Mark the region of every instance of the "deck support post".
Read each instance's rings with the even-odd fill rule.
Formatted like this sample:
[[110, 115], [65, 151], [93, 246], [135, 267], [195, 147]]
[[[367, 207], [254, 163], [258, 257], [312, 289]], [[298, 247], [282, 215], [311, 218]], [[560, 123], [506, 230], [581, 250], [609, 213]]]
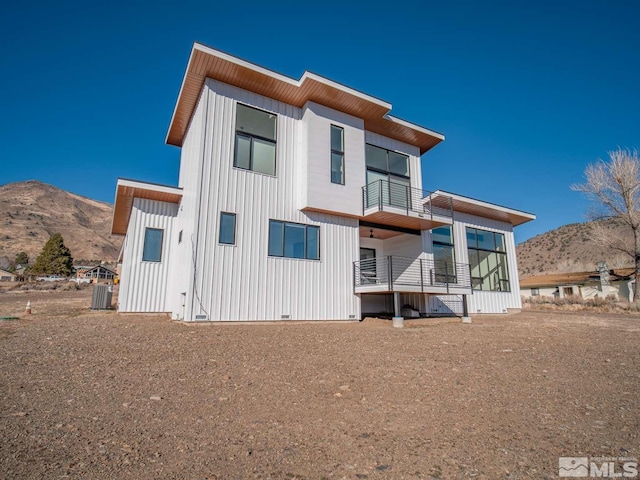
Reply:
[[393, 326], [397, 328], [403, 328], [403, 317], [401, 316], [400, 297], [399, 298], [400, 293], [396, 291], [397, 292], [393, 292], [394, 305], [394, 309]]
[[470, 317], [468, 312], [467, 295], [465, 294], [466, 295], [462, 295], [463, 313], [462, 319], [462, 323], [472, 323], [471, 317]]

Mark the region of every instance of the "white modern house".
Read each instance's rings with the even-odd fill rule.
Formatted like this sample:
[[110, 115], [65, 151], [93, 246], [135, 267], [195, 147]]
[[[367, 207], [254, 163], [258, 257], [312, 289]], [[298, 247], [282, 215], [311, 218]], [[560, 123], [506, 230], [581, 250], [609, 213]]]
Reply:
[[513, 228], [536, 217], [531, 214], [443, 191], [423, 192], [421, 156], [445, 139], [443, 135], [389, 115], [391, 104], [307, 71], [298, 81], [200, 44], [194, 44], [165, 142], [182, 148], [178, 187], [118, 179], [112, 233], [125, 235], [121, 257], [122, 264], [118, 308], [120, 312], [166, 312], [178, 320], [346, 320], [383, 313], [399, 315], [404, 306], [422, 315], [461, 314], [466, 305], [469, 313], [501, 313], [521, 307]]

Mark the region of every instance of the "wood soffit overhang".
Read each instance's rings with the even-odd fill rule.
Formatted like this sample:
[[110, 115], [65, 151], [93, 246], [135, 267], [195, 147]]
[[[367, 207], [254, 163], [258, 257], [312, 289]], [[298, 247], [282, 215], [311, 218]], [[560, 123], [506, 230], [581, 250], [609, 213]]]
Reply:
[[366, 130], [419, 147], [421, 155], [445, 139], [443, 135], [388, 115], [391, 108], [391, 104], [309, 72], [305, 72], [299, 80], [292, 79], [203, 45], [195, 43], [193, 47], [166, 139], [167, 144], [181, 146], [187, 129], [207, 77], [301, 108], [309, 101], [317, 103], [362, 119]]
[[134, 198], [140, 198], [178, 204], [182, 197], [182, 190], [178, 188], [141, 182], [118, 179], [112, 224], [111, 234], [116, 235], [126, 235]]
[[515, 227], [530, 221], [535, 220], [536, 216], [530, 213], [517, 210], [459, 195], [444, 191], [438, 190], [432, 194], [432, 196], [425, 203], [431, 203], [435, 206], [443, 208], [452, 207], [454, 212], [464, 213], [480, 217], [491, 219], [508, 223]]

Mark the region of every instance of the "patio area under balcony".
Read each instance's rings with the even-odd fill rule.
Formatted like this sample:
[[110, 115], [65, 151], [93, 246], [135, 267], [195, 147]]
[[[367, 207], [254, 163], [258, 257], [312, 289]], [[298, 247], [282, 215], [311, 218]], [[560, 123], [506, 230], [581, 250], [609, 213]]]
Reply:
[[441, 262], [426, 258], [412, 258], [400, 256], [385, 256], [353, 262], [354, 293], [388, 293], [393, 292], [416, 293], [445, 294], [471, 294], [471, 280], [469, 264]]
[[374, 223], [419, 230], [426, 230], [453, 223], [453, 202], [451, 198], [445, 195], [434, 195], [430, 192], [417, 189], [389, 180], [379, 180], [362, 187], [363, 220]]

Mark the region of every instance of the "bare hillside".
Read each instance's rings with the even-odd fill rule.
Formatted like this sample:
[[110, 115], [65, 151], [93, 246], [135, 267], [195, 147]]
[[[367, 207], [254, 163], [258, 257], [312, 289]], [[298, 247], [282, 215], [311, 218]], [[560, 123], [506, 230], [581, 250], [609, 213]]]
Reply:
[[38, 181], [28, 181], [8, 184], [0, 186], [0, 256], [13, 260], [19, 252], [26, 251], [32, 263], [52, 233], [60, 232], [74, 259], [82, 259], [115, 261], [119, 252], [122, 240], [109, 234], [111, 225], [112, 205], [77, 195]]
[[[598, 262], [605, 260], [610, 268], [618, 268], [630, 266], [630, 260], [618, 252], [609, 251], [592, 240], [590, 234], [590, 222], [566, 225], [534, 237], [522, 243], [517, 246], [518, 269], [521, 278], [540, 274], [574, 272], [595, 270]], [[606, 221], [607, 226], [611, 231], [611, 235], [620, 235], [620, 226], [614, 221]]]

